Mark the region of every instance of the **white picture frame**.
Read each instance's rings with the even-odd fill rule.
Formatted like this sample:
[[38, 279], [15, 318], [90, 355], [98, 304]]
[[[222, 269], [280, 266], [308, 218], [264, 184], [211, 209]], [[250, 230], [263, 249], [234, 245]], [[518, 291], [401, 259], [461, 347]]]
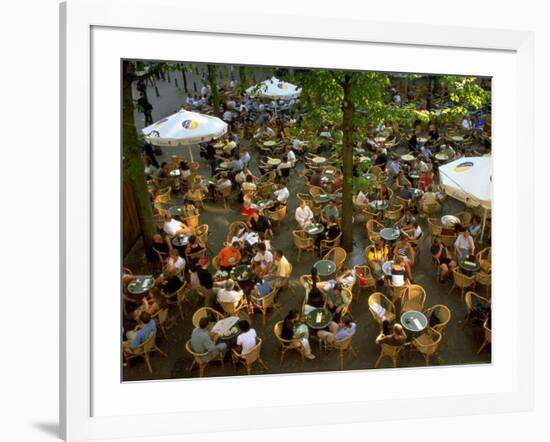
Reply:
[[[245, 429], [237, 415], [245, 407], [249, 420], [247, 428], [270, 428], [273, 424], [290, 426], [384, 420], [391, 405], [392, 418], [405, 418], [529, 410], [533, 403], [533, 337], [534, 259], [529, 244], [534, 244], [533, 157], [533, 34], [528, 32], [478, 29], [396, 23], [378, 23], [352, 19], [330, 20], [273, 13], [253, 14], [233, 5], [224, 10], [195, 9], [182, 3], [166, 0], [149, 1], [106, 0], [71, 0], [61, 5], [61, 143], [60, 284], [61, 292], [60, 411], [61, 435], [66, 440], [167, 435], [172, 434]], [[353, 397], [326, 402], [314, 396], [307, 400], [284, 401], [275, 395], [278, 385], [292, 391], [306, 384], [312, 389], [317, 381], [336, 382], [334, 374], [249, 377], [245, 379], [210, 379], [206, 381], [112, 384], [119, 374], [108, 369], [119, 365], [118, 355], [101, 344], [114, 337], [118, 349], [118, 334], [99, 326], [96, 306], [102, 298], [97, 288], [97, 253], [102, 253], [97, 233], [116, 241], [117, 230], [113, 234], [98, 212], [103, 211], [96, 199], [116, 182], [116, 171], [105, 170], [106, 183], [94, 179], [94, 158], [109, 153], [98, 150], [98, 105], [110, 95], [113, 109], [101, 109], [115, 119], [120, 109], [117, 94], [107, 94], [119, 79], [98, 83], [104, 71], [96, 50], [108, 41], [112, 51], [104, 50], [106, 67], [117, 57], [170, 59], [169, 48], [155, 56], [154, 43], [182, 38], [192, 42], [226, 39], [252, 44], [261, 38], [264, 46], [292, 43], [297, 49], [301, 44], [313, 49], [353, 46], [355, 50], [381, 51], [378, 63], [398, 71], [406, 59], [383, 62], [383, 52], [405, 49], [429, 56], [432, 50], [448, 54], [437, 60], [426, 59], [426, 63], [448, 63], [454, 73], [477, 73], [477, 68], [466, 61], [487, 58], [503, 59], [503, 73], [493, 77], [511, 87], [512, 94], [496, 86], [493, 107], [496, 114], [494, 139], [495, 165], [495, 247], [522, 257], [504, 269], [504, 260], [495, 255], [495, 290], [501, 289], [506, 303], [496, 303], [493, 318], [495, 337], [494, 363], [487, 367], [464, 367], [390, 370], [338, 374], [341, 385], [362, 385], [363, 398]], [[269, 398], [259, 396], [242, 407], [215, 406], [216, 420], [208, 403], [202, 404], [195, 393], [222, 385], [226, 388], [250, 388], [271, 393]], [[458, 383], [458, 392], [445, 394], [430, 390], [425, 380], [445, 386], [445, 379], [476, 377], [478, 373], [495, 381], [471, 390]], [[196, 401], [197, 409], [172, 408], [168, 399], [164, 407], [152, 408], [153, 400], [135, 401], [136, 397], [167, 398], [170, 391], [179, 392], [184, 387]], [[196, 61], [227, 61], [262, 64], [258, 54], [253, 61], [248, 54], [223, 52], [217, 58]], [[405, 382], [413, 378], [417, 387], [383, 396], [375, 386]], [[127, 53], [116, 53], [117, 39], [124, 43], [130, 34], [136, 46], [141, 34], [148, 36], [139, 50], [127, 41]], [[115, 121], [102, 142], [115, 151], [119, 145]], [[268, 64], [284, 65], [284, 56], [279, 55], [262, 59]], [[108, 310], [102, 321], [108, 323], [119, 314]], [[365, 67], [348, 55], [348, 67]], [[288, 52], [288, 64], [295, 63], [296, 53]], [[425, 72], [443, 72], [445, 67], [433, 67]], [[116, 355], [115, 361], [104, 360], [104, 355]], [[345, 62], [345, 49], [342, 55], [330, 55]], [[508, 219], [499, 223], [499, 213]], [[104, 203], [112, 208], [115, 200]], [[517, 289], [521, 274], [521, 293]], [[146, 412], [147, 419], [139, 419]]]

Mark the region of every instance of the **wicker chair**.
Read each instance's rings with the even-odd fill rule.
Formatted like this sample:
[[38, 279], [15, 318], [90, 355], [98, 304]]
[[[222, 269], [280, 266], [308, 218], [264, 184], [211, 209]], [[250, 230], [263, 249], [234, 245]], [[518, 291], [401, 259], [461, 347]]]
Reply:
[[274, 183], [270, 182], [259, 183], [257, 190], [257, 195], [259, 195], [259, 197], [263, 199], [268, 198], [272, 195], [273, 191], [273, 184]]
[[397, 305], [397, 302], [401, 302], [402, 298], [408, 287], [409, 282], [408, 278], [405, 278], [405, 284], [404, 284], [400, 286], [393, 286], [391, 278], [386, 278], [385, 281], [388, 288], [391, 294], [392, 298], [392, 302]]
[[412, 311], [423, 311], [424, 305], [426, 298], [426, 294], [424, 288], [419, 285], [411, 284], [407, 286], [403, 294], [401, 301], [401, 312]]
[[182, 217], [182, 222], [183, 222], [190, 228], [194, 230], [195, 228], [199, 226], [200, 222], [199, 221], [200, 214], [195, 214], [197, 215], [193, 215], [183, 218]]
[[482, 250], [476, 254], [477, 261], [479, 262], [481, 270], [482, 270], [486, 273], [491, 273], [491, 269], [492, 265], [491, 266], [492, 258], [492, 251], [491, 247], [487, 247]]
[[150, 360], [150, 354], [154, 352], [158, 352], [167, 358], [167, 354], [162, 351], [156, 344], [156, 332], [153, 332], [147, 339], [147, 340], [140, 345], [134, 349], [128, 347], [124, 349], [123, 356], [126, 363], [131, 359], [137, 357], [141, 357], [145, 360], [149, 373], [153, 375], [153, 371]]
[[223, 199], [224, 204], [224, 208], [227, 209], [228, 207], [228, 201], [231, 195], [232, 189], [232, 187], [225, 187], [224, 189], [220, 190], [216, 189], [215, 193], [217, 198], [218, 197], [219, 197]]
[[301, 258], [302, 251], [309, 251], [314, 252], [315, 247], [313, 239], [302, 230], [296, 230], [292, 232], [294, 240], [294, 244], [298, 251], [297, 261], [300, 262]]
[[361, 212], [363, 215], [365, 223], [366, 222], [370, 221], [368, 220], [373, 220], [377, 219], [377, 214], [368, 210], [368, 208], [363, 208]]
[[471, 318], [474, 311], [474, 304], [491, 304], [490, 300], [472, 291], [467, 291], [464, 297], [464, 301], [466, 310], [466, 314], [463, 323], [463, 329]]
[[440, 237], [441, 242], [446, 246], [448, 250], [453, 250], [455, 241], [456, 241], [456, 236], [454, 235], [443, 235], [443, 233]]
[[336, 268], [335, 273], [339, 273], [341, 270], [347, 258], [347, 254], [344, 248], [338, 247], [334, 247], [325, 254], [322, 259], [324, 260], [328, 260], [332, 261], [336, 264]]
[[475, 280], [473, 276], [468, 276], [460, 272], [458, 268], [454, 268], [452, 271], [453, 279], [453, 285], [450, 290], [449, 295], [455, 288], [460, 289], [461, 298], [464, 299], [465, 292], [467, 288], [473, 287]]
[[440, 322], [432, 326], [433, 329], [441, 333], [442, 337], [445, 337], [445, 330], [451, 319], [451, 313], [450, 309], [446, 306], [442, 304], [438, 304], [424, 310], [424, 315], [429, 319], [432, 314], [436, 315]]
[[184, 319], [183, 304], [186, 303], [190, 306], [193, 306], [187, 297], [187, 296], [190, 292], [190, 288], [185, 282], [176, 292], [176, 299], [177, 307], [179, 312], [180, 318], [182, 321]]
[[438, 224], [439, 220], [435, 218], [428, 218], [427, 221], [428, 226], [428, 230], [432, 238], [440, 238], [442, 234], [442, 230], [443, 228], [442, 226]]
[[438, 203], [428, 203], [430, 204], [425, 204], [421, 205], [421, 209], [424, 214], [428, 217], [430, 217], [440, 212], [441, 208], [440, 204]]
[[191, 365], [188, 369], [190, 371], [194, 368], [195, 364], [199, 366], [199, 377], [203, 377], [205, 369], [209, 363], [217, 361], [221, 362], [222, 367], [224, 367], [224, 358], [222, 353], [220, 353], [211, 359], [207, 361], [204, 360], [208, 356], [208, 352], [202, 353], [197, 353], [192, 350], [191, 346], [191, 342], [192, 341], [188, 340], [185, 345], [186, 351], [193, 357], [193, 361]]
[[290, 350], [296, 350], [300, 355], [302, 363], [303, 365], [304, 361], [305, 351], [300, 339], [295, 338], [291, 340], [286, 340], [281, 337], [283, 321], [278, 321], [274, 326], [274, 334], [280, 346], [281, 355], [280, 356], [280, 366], [282, 366], [286, 352]]
[[339, 356], [339, 364], [340, 370], [344, 370], [344, 353], [349, 350], [355, 358], [357, 358], [357, 354], [355, 350], [351, 345], [353, 337], [354, 337], [355, 333], [354, 334], [344, 339], [335, 340], [333, 343], [328, 343], [325, 341], [323, 341], [323, 345], [325, 350], [326, 351], [334, 349], [338, 350]]
[[248, 303], [245, 296], [243, 296], [237, 306], [235, 306], [234, 302], [218, 302], [222, 308], [224, 312], [225, 317], [235, 316], [239, 316], [239, 312], [243, 310], [248, 310]]
[[430, 327], [421, 335], [417, 337], [413, 338], [412, 343], [415, 349], [419, 351], [423, 356], [427, 367], [429, 364], [430, 357], [436, 353], [442, 338], [442, 334]]
[[375, 363], [374, 368], [377, 368], [384, 357], [389, 357], [392, 362], [393, 368], [397, 368], [397, 361], [400, 351], [405, 347], [401, 346], [393, 346], [386, 344], [380, 344], [380, 354], [378, 358]]
[[197, 239], [201, 242], [207, 245], [208, 241], [209, 229], [209, 225], [207, 224], [201, 224], [195, 228], [195, 232], [194, 233]]
[[167, 308], [162, 308], [150, 317], [154, 319], [158, 327], [161, 331], [165, 339], [168, 340], [166, 332], [168, 317], [169, 309]]
[[241, 357], [239, 352], [232, 348], [232, 364], [236, 371], [238, 364], [242, 364], [246, 368], [248, 376], [251, 374], [252, 366], [256, 363], [260, 364], [264, 370], [268, 369], [261, 357], [261, 353], [262, 339], [258, 337], [256, 339], [256, 344], [248, 353]]
[[250, 303], [251, 311], [259, 310], [262, 315], [262, 325], [265, 326], [266, 320], [266, 316], [269, 309], [275, 308], [275, 298], [278, 292], [278, 291], [275, 287], [269, 294], [260, 298], [250, 295]]
[[460, 222], [462, 226], [467, 226], [471, 223], [472, 215], [472, 214], [468, 212], [463, 211], [455, 214], [453, 215], [460, 219]]
[[476, 286], [481, 286], [485, 287], [485, 293], [486, 297], [490, 299], [491, 297], [491, 293], [490, 286], [491, 288], [492, 279], [491, 274], [485, 273], [484, 271], [480, 271], [475, 273], [474, 274], [474, 278]]
[[169, 204], [171, 201], [171, 187], [168, 186], [161, 189], [159, 189], [155, 198], [155, 204]]
[[317, 195], [321, 194], [325, 194], [326, 192], [323, 188], [316, 186], [310, 186], [309, 188], [309, 192], [312, 197], [314, 197]]
[[380, 239], [380, 232], [384, 227], [384, 225], [373, 219], [368, 221], [367, 220], [366, 226], [369, 239], [374, 243]]
[[403, 206], [399, 205], [392, 207], [384, 212], [384, 219], [389, 222], [394, 224], [398, 222], [401, 219], [402, 215]]
[[192, 319], [192, 323], [195, 328], [198, 328], [200, 319], [204, 317], [209, 317], [213, 319], [213, 323], [223, 319], [223, 315], [217, 311], [209, 307], [201, 307], [194, 313]]
[[339, 233], [337, 237], [332, 240], [327, 240], [325, 239], [320, 241], [320, 249], [319, 251], [321, 255], [326, 252], [331, 250], [334, 248], [339, 246], [341, 241], [342, 233]]
[[249, 230], [248, 226], [245, 222], [241, 221], [236, 221], [232, 223], [231, 222], [226, 238], [226, 243], [230, 243], [233, 237], [237, 235], [237, 233], [243, 229], [247, 232]]
[[376, 281], [373, 275], [371, 268], [367, 265], [358, 265], [353, 268], [356, 278], [358, 282], [358, 288], [359, 294], [361, 293], [361, 289], [369, 289], [374, 290], [376, 287]]
[[[378, 292], [374, 292], [369, 296], [368, 301], [369, 309], [374, 319], [381, 327], [384, 319], [388, 320], [390, 323], [394, 321], [396, 317], [396, 309], [394, 303], [387, 298], [383, 293]], [[380, 307], [382, 307], [385, 311], [381, 314]]]
[[492, 338], [492, 331], [488, 326], [488, 320], [486, 320], [483, 325], [484, 331], [484, 340], [477, 352], [478, 354], [489, 344], [491, 344]]
[[269, 210], [268, 213], [268, 218], [272, 221], [278, 223], [280, 223], [285, 218], [287, 210], [287, 206], [285, 205], [281, 205], [277, 210], [273, 211]]

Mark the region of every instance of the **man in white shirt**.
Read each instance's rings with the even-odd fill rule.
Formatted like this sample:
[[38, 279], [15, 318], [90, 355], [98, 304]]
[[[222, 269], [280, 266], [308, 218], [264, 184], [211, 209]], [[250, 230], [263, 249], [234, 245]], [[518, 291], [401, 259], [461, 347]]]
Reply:
[[226, 109], [223, 113], [222, 119], [226, 122], [229, 123], [233, 122], [232, 121], [233, 115], [231, 111], [228, 109]]
[[202, 97], [206, 97], [208, 94], [208, 88], [204, 85], [203, 85], [200, 91], [200, 93]]
[[369, 201], [366, 195], [360, 190], [354, 200], [355, 204], [362, 207], [363, 208], [367, 208]]
[[281, 204], [286, 205], [290, 195], [288, 189], [284, 183], [278, 183], [277, 188], [278, 186], [277, 190], [274, 191], [274, 195], [277, 201]]
[[219, 290], [217, 295], [217, 299], [218, 303], [232, 303], [236, 307], [238, 306], [244, 294], [244, 293], [239, 287], [239, 290], [235, 290], [236, 284], [232, 279], [228, 279], [225, 283], [224, 288]]
[[460, 233], [457, 238], [454, 244], [456, 254], [458, 258], [467, 258], [471, 255], [474, 255], [475, 249], [474, 241], [467, 228], [462, 226]]
[[273, 265], [273, 256], [271, 252], [267, 250], [266, 244], [263, 242], [259, 242], [256, 247], [257, 252], [252, 260], [254, 265], [254, 269], [260, 278], [271, 272]]
[[296, 156], [292, 149], [288, 148], [287, 147], [287, 152], [286, 156], [287, 160], [291, 163], [291, 167], [294, 167], [296, 163]]
[[285, 176], [285, 177], [289, 176], [290, 169], [292, 168], [292, 163], [287, 159], [283, 159], [283, 160], [277, 167], [277, 173], [279, 177], [281, 177]]
[[244, 356], [250, 352], [256, 345], [256, 339], [257, 335], [255, 329], [251, 328], [249, 322], [243, 320], [239, 325], [242, 332], [237, 338], [236, 345], [242, 349], [239, 356], [244, 358]]
[[314, 215], [311, 209], [307, 204], [305, 200], [302, 200], [300, 206], [296, 209], [295, 214], [295, 218], [298, 223], [302, 229], [313, 223]]
[[173, 237], [174, 236], [186, 234], [192, 234], [192, 229], [188, 227], [185, 223], [172, 219], [171, 215], [167, 212], [164, 216], [164, 223], [163, 228], [164, 232]]

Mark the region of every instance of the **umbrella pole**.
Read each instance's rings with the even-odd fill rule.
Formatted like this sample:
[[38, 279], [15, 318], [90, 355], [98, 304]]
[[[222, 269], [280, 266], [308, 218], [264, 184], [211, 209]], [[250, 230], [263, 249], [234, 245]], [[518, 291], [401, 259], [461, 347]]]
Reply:
[[487, 215], [488, 208], [484, 208], [484, 212], [482, 224], [480, 236], [480, 243], [483, 239], [483, 238], [485, 230]]
[[191, 162], [193, 162], [194, 161], [192, 151], [191, 145], [188, 145], [189, 153]]

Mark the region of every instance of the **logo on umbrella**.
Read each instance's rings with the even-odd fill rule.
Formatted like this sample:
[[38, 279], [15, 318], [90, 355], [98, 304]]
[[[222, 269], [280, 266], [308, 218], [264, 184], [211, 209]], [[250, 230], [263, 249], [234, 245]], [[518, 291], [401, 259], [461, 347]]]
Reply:
[[465, 162], [458, 164], [454, 169], [455, 172], [462, 172], [466, 171], [470, 169], [474, 166], [474, 163], [472, 162]]
[[192, 130], [197, 128], [198, 126], [198, 121], [194, 120], [184, 120], [182, 123], [182, 127], [185, 129]]
[[288, 85], [281, 82], [282, 83], [278, 83], [277, 87], [284, 90], [288, 89]]

